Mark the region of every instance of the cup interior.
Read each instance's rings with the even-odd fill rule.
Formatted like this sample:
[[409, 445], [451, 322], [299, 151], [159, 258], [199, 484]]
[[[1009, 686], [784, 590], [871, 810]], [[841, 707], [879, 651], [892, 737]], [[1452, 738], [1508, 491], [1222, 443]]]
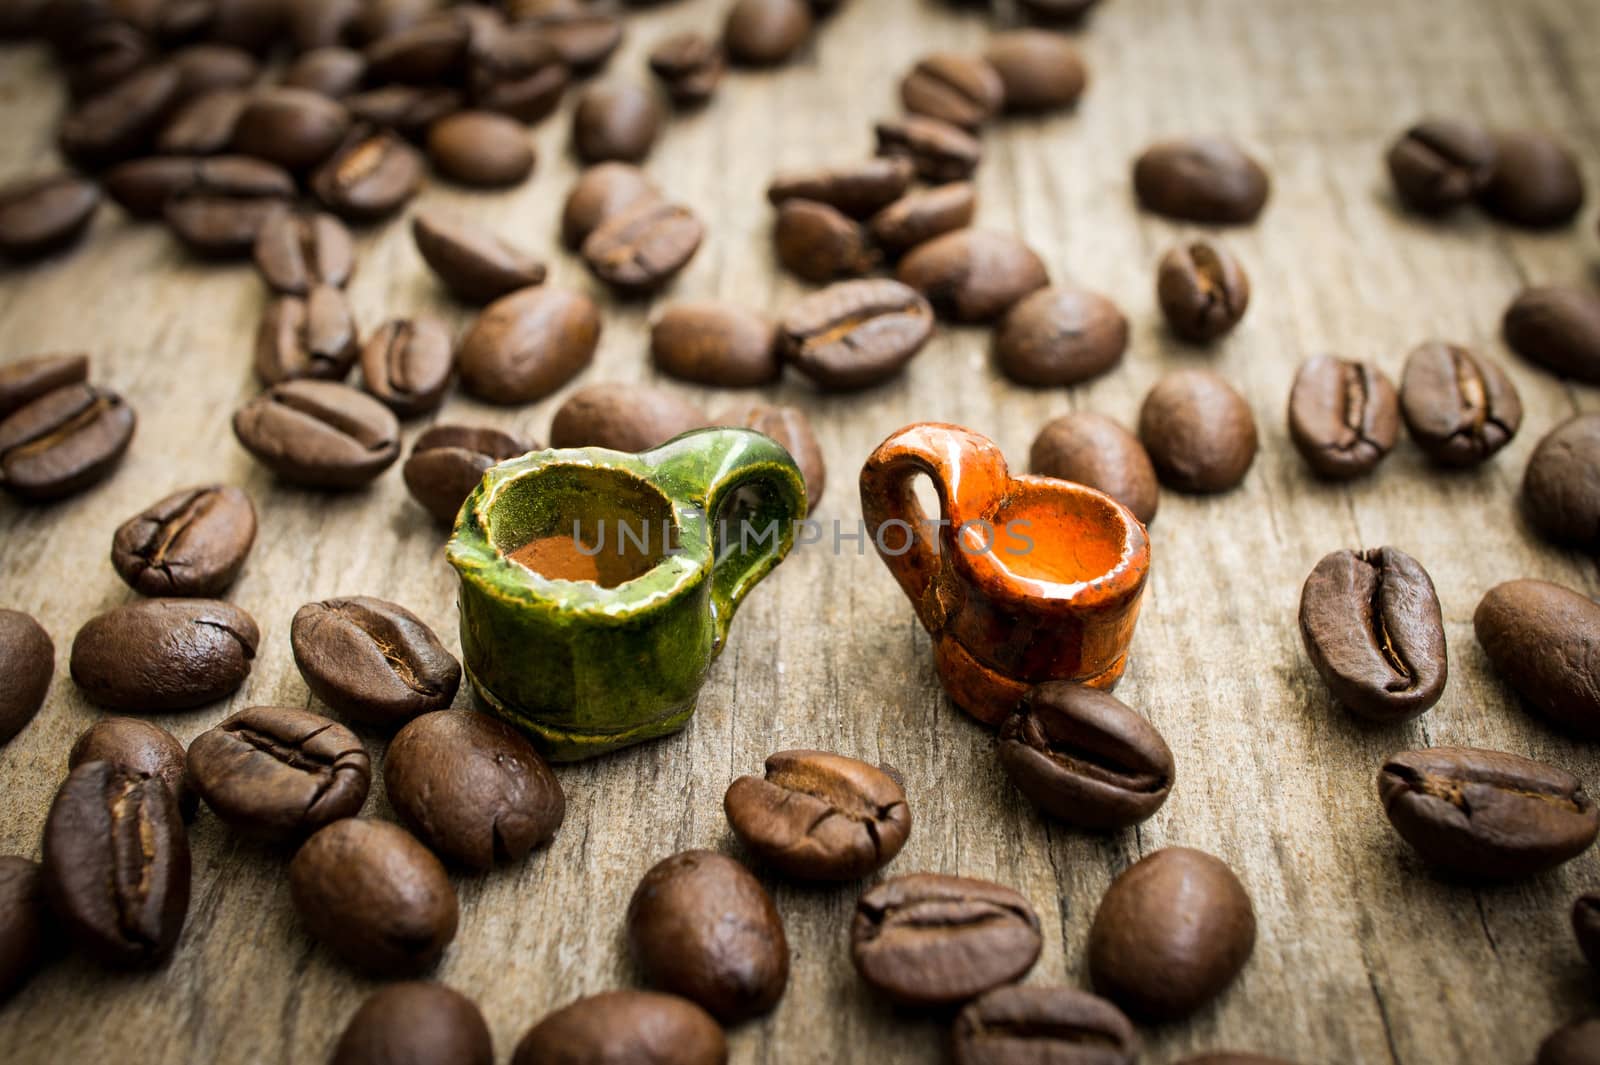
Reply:
[[1022, 579], [1063, 584], [1083, 583], [1103, 577], [1120, 564], [1127, 539], [1127, 517], [1113, 502], [1098, 493], [1062, 485], [1042, 485], [1025, 480], [1015, 480], [1009, 501], [995, 514], [992, 556], [1005, 570]]

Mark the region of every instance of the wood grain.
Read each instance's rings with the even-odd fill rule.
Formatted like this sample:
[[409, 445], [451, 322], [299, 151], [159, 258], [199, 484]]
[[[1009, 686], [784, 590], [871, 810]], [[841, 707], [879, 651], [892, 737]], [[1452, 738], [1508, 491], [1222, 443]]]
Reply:
[[[1260, 943], [1237, 986], [1189, 1022], [1145, 1031], [1151, 1061], [1230, 1046], [1306, 1062], [1527, 1062], [1546, 1029], [1595, 1008], [1595, 988], [1566, 927], [1572, 896], [1600, 881], [1600, 855], [1509, 887], [1475, 888], [1430, 877], [1392, 834], [1375, 799], [1374, 772], [1389, 751], [1424, 744], [1482, 744], [1553, 761], [1600, 787], [1600, 756], [1533, 721], [1489, 670], [1469, 624], [1480, 595], [1502, 579], [1536, 575], [1596, 594], [1591, 561], [1538, 543], [1516, 512], [1515, 493], [1532, 444], [1560, 418], [1600, 402], [1514, 359], [1497, 338], [1498, 315], [1522, 283], [1583, 278], [1596, 263], [1593, 210], [1580, 229], [1525, 235], [1471, 214], [1428, 224], [1398, 214], [1378, 163], [1387, 138], [1414, 115], [1434, 110], [1553, 129], [1578, 148], [1592, 188], [1600, 188], [1600, 33], [1589, 0], [1110, 0], [1081, 39], [1093, 82], [1078, 114], [1007, 122], [985, 135], [979, 222], [1026, 235], [1053, 271], [1112, 295], [1134, 322], [1130, 355], [1116, 373], [1074, 390], [1024, 391], [998, 378], [983, 329], [945, 328], [900, 379], [860, 396], [822, 397], [794, 377], [760, 395], [810, 412], [834, 476], [815, 516], [856, 528], [855, 471], [876, 442], [911, 420], [952, 420], [994, 437], [1019, 466], [1039, 425], [1064, 409], [1095, 408], [1131, 424], [1144, 391], [1171, 367], [1212, 364], [1246, 394], [1260, 422], [1263, 450], [1243, 487], [1221, 499], [1167, 496], [1153, 528], [1154, 574], [1121, 696], [1148, 715], [1174, 748], [1180, 780], [1166, 808], [1138, 830], [1097, 838], [1042, 821], [1007, 784], [991, 754], [992, 737], [945, 701], [931, 673], [929, 643], [884, 567], [856, 544], [802, 548], [748, 600], [689, 730], [666, 741], [558, 771], [570, 808], [554, 846], [518, 867], [460, 879], [462, 930], [436, 975], [481, 1003], [503, 1058], [533, 1020], [578, 995], [636, 982], [620, 942], [625, 901], [643, 870], [676, 848], [735, 848], [719, 804], [725, 786], [776, 748], [816, 745], [902, 769], [916, 825], [892, 872], [931, 870], [992, 878], [1026, 892], [1046, 921], [1046, 947], [1033, 982], [1085, 984], [1084, 944], [1094, 907], [1111, 877], [1143, 853], [1177, 843], [1223, 856], [1249, 886], [1259, 917]], [[39, 719], [0, 752], [0, 851], [32, 855], [72, 740], [96, 715], [66, 678], [66, 650], [85, 619], [131, 597], [106, 561], [114, 526], [171, 489], [213, 479], [241, 485], [258, 501], [262, 534], [232, 599], [255, 614], [265, 638], [253, 675], [229, 704], [156, 719], [186, 742], [237, 707], [274, 703], [314, 706], [288, 651], [288, 622], [301, 602], [337, 594], [383, 595], [416, 610], [455, 648], [454, 583], [435, 531], [392, 470], [368, 492], [322, 497], [278, 486], [233, 443], [228, 418], [255, 389], [247, 352], [264, 293], [249, 268], [196, 265], [157, 228], [136, 227], [108, 208], [80, 252], [0, 277], [0, 357], [82, 348], [142, 418], [132, 451], [116, 478], [80, 498], [46, 508], [0, 503], [0, 604], [33, 612], [56, 638], [58, 676]], [[372, 984], [349, 974], [299, 929], [286, 895], [284, 855], [235, 841], [205, 812], [194, 825], [195, 896], [178, 956], [158, 974], [107, 975], [71, 958], [51, 966], [0, 1011], [0, 1058], [10, 1061], [317, 1062]], [[763, 187], [776, 167], [850, 159], [870, 150], [870, 121], [894, 110], [897, 74], [931, 47], [977, 48], [993, 24], [975, 9], [925, 0], [854, 0], [790, 69], [731, 76], [712, 107], [674, 122], [648, 166], [661, 184], [708, 219], [708, 243], [671, 292], [650, 305], [608, 303], [600, 358], [576, 383], [650, 380], [646, 327], [653, 305], [710, 296], [779, 311], [805, 289], [773, 268]], [[1505, 363], [1528, 410], [1522, 434], [1493, 463], [1473, 473], [1436, 475], [1405, 442], [1374, 477], [1346, 487], [1314, 482], [1288, 442], [1282, 414], [1296, 364], [1322, 350], [1376, 360], [1395, 377], [1410, 346], [1432, 335], [1466, 343]], [[1333, 706], [1302, 652], [1293, 619], [1300, 584], [1319, 556], [1339, 546], [1399, 545], [1425, 563], [1440, 590], [1452, 653], [1445, 699], [1417, 723], [1365, 728]], [[1126, 175], [1137, 149], [1162, 134], [1203, 131], [1240, 136], [1271, 166], [1274, 198], [1257, 226], [1224, 234], [1254, 276], [1255, 302], [1240, 332], [1209, 354], [1173, 344], [1153, 304], [1153, 264], [1186, 229], [1135, 211]], [[775, 1014], [731, 1033], [735, 1062], [927, 1062], [942, 1054], [945, 1022], [890, 1010], [855, 978], [844, 944], [856, 887], [820, 890], [773, 884], [795, 956], [790, 989]], [[560, 202], [573, 177], [565, 111], [536, 130], [540, 167], [524, 188], [489, 196], [432, 184], [419, 202], [450, 205], [549, 255], [555, 284], [591, 284], [554, 238]], [[43, 169], [61, 98], [40, 51], [0, 51], [0, 175]], [[364, 234], [353, 298], [362, 323], [426, 309], [466, 322], [428, 277], [402, 224]], [[636, 15], [610, 76], [643, 78], [643, 52], [669, 29], [716, 26], [724, 0], [685, 0]], [[492, 409], [455, 396], [441, 417], [509, 426], [541, 440], [562, 395], [521, 410]], [[714, 411], [755, 396], [682, 389]], [[380, 792], [366, 812], [391, 816]]]

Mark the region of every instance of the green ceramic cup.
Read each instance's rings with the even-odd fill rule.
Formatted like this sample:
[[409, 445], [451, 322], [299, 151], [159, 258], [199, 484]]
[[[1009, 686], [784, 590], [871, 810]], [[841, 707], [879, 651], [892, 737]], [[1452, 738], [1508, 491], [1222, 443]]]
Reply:
[[703, 429], [637, 455], [596, 448], [538, 451], [491, 468], [462, 508], [446, 555], [460, 577], [460, 631], [466, 675], [490, 710], [524, 730], [552, 760], [573, 761], [674, 732], [688, 723], [708, 668], [726, 641], [727, 629], [742, 598], [788, 553], [807, 504], [802, 476], [789, 453], [763, 434], [740, 429]]

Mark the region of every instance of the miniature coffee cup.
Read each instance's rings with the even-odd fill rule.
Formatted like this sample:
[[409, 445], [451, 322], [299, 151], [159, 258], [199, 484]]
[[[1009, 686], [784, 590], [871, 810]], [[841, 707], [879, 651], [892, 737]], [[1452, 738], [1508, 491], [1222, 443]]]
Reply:
[[[896, 432], [871, 455], [859, 476], [863, 512], [871, 540], [933, 638], [937, 674], [950, 698], [977, 719], [996, 726], [1009, 716], [1029, 688], [1044, 681], [1067, 680], [1109, 690], [1123, 674], [1151, 559], [1147, 530], [1127, 508], [1105, 494], [1077, 483], [1036, 476], [1011, 476], [999, 450], [990, 440], [956, 425], [921, 422]], [[925, 515], [913, 492], [917, 476], [931, 479], [942, 509], [937, 525]]]
[[552, 760], [573, 761], [674, 732], [687, 724], [710, 665], [726, 641], [729, 624], [742, 599], [788, 552], [808, 507], [802, 477], [789, 453], [765, 435], [735, 428], [692, 431], [639, 455], [594, 448], [541, 451], [491, 467], [462, 508], [446, 555], [460, 577], [460, 632], [466, 676], [488, 709], [522, 729]]

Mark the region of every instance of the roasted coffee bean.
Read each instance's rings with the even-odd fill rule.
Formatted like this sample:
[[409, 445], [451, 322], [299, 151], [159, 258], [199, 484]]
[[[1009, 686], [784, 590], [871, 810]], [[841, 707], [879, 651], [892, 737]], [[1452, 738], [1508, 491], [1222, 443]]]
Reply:
[[196, 43], [171, 53], [170, 60], [177, 70], [180, 78], [180, 96], [187, 99], [213, 90], [245, 88], [256, 81], [261, 73], [260, 62], [246, 50], [228, 43]]
[[1020, 0], [1020, 6], [1023, 12], [1036, 21], [1052, 23], [1079, 24], [1100, 0]]
[[813, 22], [810, 9], [804, 0], [735, 0], [728, 12], [723, 29], [723, 43], [733, 61], [744, 66], [771, 66], [783, 63], [793, 55], [809, 37]]
[[512, 1065], [542, 1065], [565, 1058], [582, 1063], [634, 1062], [645, 1065], [725, 1065], [728, 1054], [724, 1033], [718, 1022], [693, 1002], [679, 996], [646, 991], [617, 990], [585, 997], [545, 1016], [522, 1037], [512, 1058]]
[[1533, 130], [1501, 131], [1495, 135], [1495, 160], [1492, 175], [1479, 192], [1479, 203], [1491, 214], [1507, 222], [1530, 228], [1549, 228], [1567, 224], [1579, 213], [1585, 200], [1583, 179], [1575, 159], [1566, 145], [1549, 134]]
[[[88, 99], [107, 91], [148, 65], [159, 56], [149, 36], [133, 23], [108, 17], [82, 28], [71, 41], [63, 37], [57, 42], [57, 58], [64, 61], [64, 74], [69, 95], [75, 102]], [[52, 19], [57, 11], [50, 11]]]
[[532, 403], [564, 385], [591, 363], [601, 334], [601, 320], [595, 303], [583, 293], [547, 286], [516, 291], [488, 305], [458, 342], [457, 355], [463, 387], [481, 400], [506, 405]]
[[1537, 713], [1557, 726], [1587, 739], [1600, 739], [1600, 606], [1584, 595], [1546, 581], [1525, 579], [1506, 582], [1492, 588], [1479, 603], [1473, 618], [1475, 636], [1496, 669]]
[[1503, 335], [1508, 345], [1524, 358], [1557, 374], [1590, 383], [1600, 383], [1600, 293], [1590, 288], [1574, 286], [1542, 286], [1528, 289], [1521, 293], [1505, 312], [1502, 323]]
[[1592, 967], [1600, 969], [1600, 893], [1589, 891], [1575, 900], [1570, 917], [1575, 938], [1583, 955]]
[[724, 809], [735, 834], [750, 852], [785, 876], [803, 880], [835, 881], [858, 879], [881, 869], [899, 853], [910, 833], [913, 821], [903, 788], [889, 773], [858, 760], [820, 751], [791, 749], [767, 757], [764, 777], [749, 775], [738, 777], [724, 794]]
[[1146, 149], [1136, 160], [1133, 172], [1134, 189], [1142, 206], [1151, 212], [1182, 220], [1215, 224], [1249, 224], [1256, 219], [1269, 197], [1270, 181], [1264, 168], [1232, 141], [1213, 137], [1186, 137], [1159, 142]]
[[317, 286], [344, 287], [354, 270], [354, 249], [351, 234], [335, 217], [325, 213], [300, 214], [284, 211], [274, 215], [260, 228], [253, 250], [255, 264], [270, 289], [284, 295], [306, 296]]
[[653, 73], [660, 79], [673, 101], [681, 105], [697, 105], [709, 99], [721, 81], [726, 69], [726, 59], [720, 45], [703, 34], [692, 30], [673, 34], [663, 39], [652, 48], [648, 57], [648, 64]]
[[852, 391], [872, 386], [896, 375], [922, 348], [933, 331], [933, 312], [929, 303], [915, 289], [895, 281], [875, 279], [839, 282], [801, 300], [785, 313], [779, 325], [785, 357], [818, 386], [830, 391]]
[[101, 964], [121, 968], [144, 968], [160, 965], [172, 955], [186, 918], [190, 894], [191, 867], [188, 839], [176, 801], [164, 781], [103, 761], [91, 761], [72, 770], [54, 798], [43, 832], [41, 882], [46, 899], [65, 932], [83, 952]]
[[312, 176], [311, 188], [321, 203], [342, 217], [359, 221], [372, 221], [393, 214], [414, 196], [422, 180], [424, 165], [421, 154], [392, 131], [362, 128], [353, 132], [345, 142]]
[[1540, 1044], [1534, 1065], [1593, 1065], [1600, 1057], [1600, 1018], [1586, 1018], [1570, 1022], [1552, 1031]]
[[23, 358], [0, 365], [0, 422], [36, 399], [64, 387], [86, 383], [88, 376], [88, 356], [84, 354], [59, 355], [51, 354]]
[[1440, 605], [1431, 578], [1414, 558], [1391, 546], [1358, 552], [1343, 550], [1330, 553], [1316, 565], [1302, 589], [1298, 621], [1309, 658], [1335, 698], [1348, 709], [1367, 720], [1391, 723], [1412, 719], [1438, 703], [1447, 682], [1446, 642]]
[[307, 90], [284, 87], [263, 89], [246, 106], [236, 121], [232, 148], [238, 152], [270, 161], [294, 171], [310, 170], [329, 157], [339, 146], [350, 126], [350, 114], [341, 103]]
[[358, 45], [367, 45], [387, 36], [407, 29], [437, 12], [442, 5], [436, 0], [366, 0], [351, 17], [343, 32], [343, 37]]
[[532, 24], [555, 49], [563, 62], [574, 71], [588, 73], [604, 66], [621, 43], [624, 35], [624, 27], [620, 18], [605, 13], [580, 9], [570, 12], [549, 12], [530, 20]]
[[1560, 424], [1540, 441], [1529, 460], [1522, 486], [1523, 509], [1532, 524], [1550, 541], [1595, 552], [1600, 551], [1600, 414], [1578, 415]]
[[459, 664], [424, 622], [402, 606], [371, 597], [333, 598], [304, 605], [295, 614], [291, 630], [291, 642], [297, 666], [314, 695], [347, 718], [369, 725], [395, 727], [427, 712], [450, 706], [462, 677]]
[[412, 221], [412, 234], [417, 247], [426, 263], [447, 289], [463, 301], [477, 305], [486, 304], [517, 290], [541, 284], [547, 275], [544, 264], [506, 242], [489, 230], [451, 215], [427, 209], [417, 212]]
[[342, 46], [330, 45], [306, 51], [297, 56], [282, 74], [281, 83], [286, 86], [315, 92], [333, 99], [339, 99], [355, 92], [366, 77], [367, 63], [362, 53]]
[[1030, 471], [1034, 474], [1076, 482], [1104, 492], [1130, 509], [1139, 520], [1149, 525], [1159, 508], [1159, 483], [1147, 451], [1135, 436], [1110, 418], [1088, 411], [1074, 411], [1047, 422], [1033, 442], [1030, 452]]
[[510, 29], [481, 44], [474, 44], [469, 61], [468, 88], [475, 106], [509, 115], [525, 123], [533, 123], [545, 118], [557, 107], [570, 78], [569, 69], [554, 46], [535, 25], [520, 30]]
[[0, 421], [0, 488], [24, 500], [51, 500], [75, 494], [99, 482], [111, 473], [125, 452], [135, 430], [136, 416], [117, 394], [84, 384], [62, 386], [28, 403]]
[[254, 457], [284, 481], [308, 487], [339, 489], [361, 487], [377, 477], [399, 456], [399, 430], [395, 415], [379, 402], [347, 386], [332, 381], [290, 380], [273, 386], [242, 407], [233, 418], [234, 435]]
[[992, 35], [983, 56], [998, 75], [1003, 86], [1005, 110], [1016, 112], [1041, 112], [1073, 107], [1077, 103], [1087, 85], [1087, 70], [1077, 51], [1066, 37], [1052, 32], [1024, 29]]
[[1288, 427], [1294, 446], [1319, 477], [1342, 481], [1368, 474], [1390, 453], [1399, 438], [1400, 416], [1397, 394], [1389, 378], [1372, 364], [1322, 354], [1303, 363], [1296, 375], [1289, 398]]
[[1496, 150], [1494, 139], [1481, 126], [1469, 121], [1447, 118], [1429, 118], [1407, 129], [1390, 147], [1385, 160], [1397, 195], [1407, 208], [1426, 214], [1439, 214], [1472, 201], [1490, 180], [1495, 168]]
[[1498, 365], [1478, 357], [1463, 347], [1432, 340], [1416, 347], [1408, 357], [1402, 376], [1400, 395], [1401, 413], [1413, 439], [1434, 463], [1448, 467], [1466, 467], [1480, 464], [1510, 442], [1520, 426], [1523, 412], [1519, 392]]
[[127, 716], [101, 717], [79, 736], [70, 750], [67, 763], [69, 771], [86, 762], [102, 761], [161, 780], [172, 793], [185, 820], [192, 819], [199, 799], [189, 785], [186, 775], [186, 756], [184, 748], [172, 734], [149, 721]]
[[1015, 382], [1042, 387], [1073, 385], [1104, 373], [1119, 363], [1128, 345], [1128, 323], [1124, 315], [1108, 298], [1071, 284], [1036, 290], [1016, 303], [1005, 315], [994, 335], [993, 348], [1001, 369]]
[[155, 142], [155, 149], [163, 155], [185, 157], [217, 155], [226, 151], [232, 142], [239, 117], [252, 98], [252, 92], [242, 89], [220, 89], [197, 96], [178, 107], [163, 127]]
[[423, 715], [410, 722], [391, 740], [383, 772], [388, 796], [398, 815], [434, 852], [449, 861], [480, 871], [499, 863], [520, 861], [536, 848], [548, 844], [564, 819], [566, 801], [556, 778], [528, 740], [511, 725], [474, 711], [440, 711]]
[[176, 491], [123, 523], [115, 532], [111, 553], [113, 568], [131, 588], [147, 596], [216, 597], [232, 586], [254, 542], [257, 524], [256, 512], [249, 496], [236, 487], [213, 484]]
[[31, 721], [41, 707], [53, 676], [54, 664], [54, 645], [45, 629], [27, 613], [9, 609], [0, 609], [0, 675], [6, 678], [4, 689], [0, 694], [0, 744], [7, 743]]
[[969, 226], [975, 214], [976, 198], [973, 186], [966, 182], [953, 182], [935, 188], [911, 192], [875, 213], [868, 224], [871, 237], [888, 253], [896, 255], [951, 231]]
[[644, 293], [660, 288], [678, 274], [698, 252], [704, 232], [702, 223], [689, 208], [656, 200], [636, 204], [605, 219], [588, 236], [581, 249], [586, 264], [597, 277], [625, 293]]
[[1018, 710], [1003, 725], [997, 752], [1002, 768], [1027, 798], [1046, 813], [1075, 826], [1100, 831], [1125, 827], [1146, 820], [1162, 806], [1171, 790], [1175, 770], [1171, 751], [1156, 729], [1110, 693], [1068, 682], [1050, 682], [1029, 690]]
[[192, 185], [174, 190], [162, 206], [162, 213], [169, 228], [191, 251], [203, 256], [228, 257], [250, 255], [262, 228], [287, 205], [294, 192], [294, 184], [285, 171], [275, 165], [234, 157], [197, 160]]
[[0, 856], [0, 1005], [15, 994], [42, 965], [54, 938], [54, 922], [45, 901], [40, 864], [18, 856]]
[[455, 936], [459, 919], [458, 901], [443, 866], [416, 838], [395, 824], [348, 817], [321, 828], [302, 845], [289, 866], [289, 885], [294, 906], [307, 930], [351, 967], [384, 978], [419, 974], [433, 966]]
[[866, 218], [905, 194], [915, 176], [914, 166], [907, 158], [878, 158], [857, 163], [783, 172], [773, 178], [767, 192], [768, 201], [777, 207], [789, 199], [804, 199], [827, 204], [854, 218]]
[[820, 284], [841, 277], [853, 277], [868, 273], [876, 264], [876, 253], [869, 243], [863, 226], [829, 205], [800, 199], [789, 199], [780, 204], [774, 230], [774, 241], [779, 263], [803, 279]]
[[658, 191], [643, 171], [631, 164], [606, 161], [583, 171], [566, 199], [562, 216], [562, 242], [570, 248], [577, 249], [604, 220], [640, 202], [658, 198]]
[[875, 129], [878, 156], [910, 160], [918, 177], [934, 184], [963, 181], [971, 177], [982, 158], [981, 145], [974, 136], [957, 126], [927, 116], [909, 115], [897, 120], [877, 122]]
[[656, 368], [674, 377], [704, 385], [735, 388], [751, 387], [775, 381], [782, 370], [775, 326], [762, 315], [729, 304], [703, 301], [675, 304], [664, 310], [651, 327], [651, 355]]
[[698, 406], [667, 389], [646, 385], [623, 386], [615, 383], [596, 383], [577, 389], [556, 411], [550, 428], [550, 447], [557, 448], [598, 447], [632, 453], [646, 451], [682, 433], [708, 425], [708, 418]]
[[824, 457], [810, 423], [803, 411], [796, 407], [755, 405], [727, 412], [721, 416], [721, 424], [753, 429], [774, 439], [788, 451], [800, 468], [805, 485], [809, 509], [814, 511], [826, 487], [826, 470]]
[[661, 120], [660, 108], [651, 91], [630, 82], [591, 86], [581, 95], [573, 116], [573, 145], [578, 156], [585, 164], [612, 161], [639, 162], [649, 154], [659, 131]]
[[900, 83], [900, 99], [909, 112], [934, 118], [971, 130], [977, 129], [996, 115], [1005, 103], [1005, 87], [997, 71], [981, 56], [950, 52], [937, 52], [922, 58]]
[[1505, 879], [1535, 875], [1571, 859], [1587, 850], [1600, 830], [1600, 813], [1577, 778], [1558, 768], [1513, 754], [1472, 748], [1441, 747], [1398, 753], [1387, 760], [1378, 774], [1379, 796], [1393, 828], [1426, 862], [1444, 871], [1476, 879]]
[[961, 322], [989, 321], [1005, 313], [1025, 296], [1049, 284], [1045, 266], [1036, 253], [1017, 237], [997, 231], [967, 228], [950, 232], [915, 248], [901, 261], [896, 275], [899, 281], [920, 292], [940, 315]]
[[34, 258], [75, 243], [88, 228], [100, 204], [100, 191], [91, 182], [63, 173], [43, 178], [14, 183], [0, 189], [0, 255], [16, 259]]
[[1033, 965], [1042, 947], [1038, 917], [1025, 898], [1008, 888], [981, 880], [932, 874], [917, 874], [894, 878], [874, 886], [859, 899], [851, 930], [851, 959], [866, 982], [900, 1004], [912, 1006], [945, 1006], [964, 1002], [994, 988], [1020, 979]]
[[1010, 985], [994, 989], [965, 1006], [955, 1020], [952, 1037], [954, 1065], [1016, 1065], [1023, 1062], [1053, 1063], [1057, 1065], [1131, 1065], [1138, 1057], [1141, 1042], [1127, 1017], [1109, 1002], [1094, 995], [1071, 988]]
[[355, 734], [326, 717], [298, 708], [257, 706], [233, 715], [192, 741], [186, 759], [187, 777], [194, 789], [225, 824], [248, 836], [273, 841], [297, 840], [338, 819], [356, 816], [364, 804], [371, 781], [371, 761]]
[[247, 677], [260, 640], [259, 629], [251, 616], [240, 608], [220, 600], [192, 598], [159, 598], [137, 601], [106, 611], [84, 624], [74, 638], [70, 659], [71, 676], [88, 701], [104, 709], [147, 713], [189, 709], [221, 700], [237, 689]]
[[[221, 156], [202, 158], [151, 156], [122, 164], [106, 174], [105, 182], [108, 194], [126, 210], [137, 217], [160, 217], [169, 204], [181, 198], [192, 198], [203, 201], [231, 200], [245, 203], [261, 199], [269, 209], [285, 204], [296, 195], [294, 180], [288, 172], [274, 164], [242, 156]], [[213, 241], [201, 239], [198, 243], [209, 244]]]
[[1205, 852], [1173, 846], [1146, 856], [1115, 879], [1098, 906], [1089, 935], [1088, 965], [1095, 989], [1134, 1016], [1151, 1020], [1174, 1020], [1187, 1016], [1220, 994], [1243, 968], [1255, 945], [1256, 923], [1251, 901], [1242, 884], [1226, 864]]
[[90, 168], [108, 165], [139, 154], [148, 147], [181, 98], [181, 77], [176, 67], [170, 64], [159, 64], [137, 71], [75, 107], [63, 120], [59, 128], [58, 144], [63, 154], [76, 165]]
[[341, 100], [354, 120], [368, 126], [393, 130], [412, 139], [421, 139], [433, 123], [459, 110], [464, 106], [465, 98], [459, 90], [447, 87], [423, 87], [400, 85], [391, 85], [352, 94]]
[[527, 133], [515, 120], [493, 111], [460, 111], [440, 120], [429, 129], [427, 144], [428, 156], [436, 171], [453, 181], [479, 187], [506, 187], [521, 183], [534, 169], [535, 154]]
[[318, 284], [311, 289], [307, 298], [286, 295], [275, 298], [265, 310], [256, 335], [254, 366], [257, 375], [264, 384], [271, 385], [298, 378], [314, 378], [341, 381], [347, 376], [359, 353], [359, 340], [347, 298], [342, 290], [326, 284]]
[[490, 466], [533, 450], [525, 442], [493, 428], [448, 425], [433, 425], [419, 437], [403, 469], [404, 479], [413, 498], [439, 522], [447, 525], [453, 523], [463, 503]]
[[364, 388], [403, 418], [435, 410], [442, 404], [454, 371], [454, 353], [449, 333], [441, 322], [428, 315], [409, 319], [397, 319], [386, 323], [371, 335], [360, 350]]
[[1175, 247], [1164, 255], [1158, 267], [1157, 280], [1158, 301], [1172, 332], [1192, 343], [1209, 343], [1232, 331], [1242, 318], [1249, 306], [1250, 288], [1247, 274], [1236, 258], [1224, 248], [1203, 239]]
[[466, 22], [447, 13], [426, 18], [373, 40], [364, 51], [370, 81], [380, 84], [391, 82], [427, 84], [453, 79], [466, 58], [470, 31]]
[[726, 1025], [771, 1011], [782, 995], [789, 975], [789, 952], [782, 921], [769, 895], [743, 865], [723, 855], [703, 850], [687, 850], [660, 861], [645, 874], [630, 900], [626, 923], [629, 951], [651, 984], [696, 1002]]
[[363, 0], [285, 0], [283, 14], [289, 37], [297, 50], [305, 51], [337, 44], [351, 36], [358, 14], [361, 10]]
[[1248, 472], [1257, 451], [1258, 437], [1254, 418], [1248, 404], [1222, 377], [1209, 370], [1183, 369], [1165, 374], [1146, 396], [1141, 409], [1138, 431], [1163, 484], [1178, 491], [1203, 494], [1224, 492], [1237, 486]]
[[491, 1034], [478, 1007], [463, 995], [438, 983], [404, 982], [387, 985], [370, 996], [353, 1015], [334, 1048], [331, 1065], [402, 1065], [425, 1062], [434, 1065], [495, 1065]]

